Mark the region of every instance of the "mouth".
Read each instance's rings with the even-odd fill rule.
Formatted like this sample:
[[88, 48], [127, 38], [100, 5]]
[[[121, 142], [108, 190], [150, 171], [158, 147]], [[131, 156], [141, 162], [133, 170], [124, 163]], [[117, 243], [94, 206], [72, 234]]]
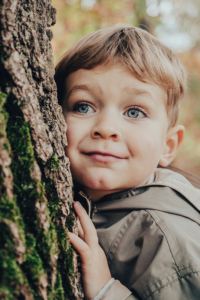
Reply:
[[99, 162], [105, 162], [103, 163], [109, 162], [113, 162], [118, 161], [124, 158], [118, 156], [111, 153], [96, 151], [93, 152], [83, 153], [84, 154], [91, 158], [92, 159]]

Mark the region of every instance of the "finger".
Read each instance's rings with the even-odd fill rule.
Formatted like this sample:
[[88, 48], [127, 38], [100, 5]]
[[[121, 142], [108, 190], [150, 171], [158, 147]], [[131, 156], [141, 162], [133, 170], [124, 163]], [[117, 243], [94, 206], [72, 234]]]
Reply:
[[70, 242], [76, 251], [79, 253], [82, 263], [87, 263], [89, 260], [91, 256], [91, 251], [88, 245], [80, 238], [76, 235], [70, 232], [68, 232], [68, 234]]
[[77, 220], [78, 228], [78, 234], [81, 239], [84, 240], [84, 233], [81, 225], [79, 219]]
[[85, 210], [80, 203], [80, 202], [76, 201], [74, 205], [75, 210], [79, 218], [81, 226], [83, 230], [84, 234], [84, 238], [85, 242], [89, 245], [90, 248], [97, 245], [98, 243], [98, 239], [95, 227], [94, 226], [91, 219], [90, 219]]

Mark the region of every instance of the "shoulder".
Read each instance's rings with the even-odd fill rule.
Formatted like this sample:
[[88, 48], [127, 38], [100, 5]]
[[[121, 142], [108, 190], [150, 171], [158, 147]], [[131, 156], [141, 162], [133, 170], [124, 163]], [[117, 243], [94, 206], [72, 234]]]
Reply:
[[[170, 169], [167, 169], [159, 168], [155, 170], [155, 179], [151, 186], [164, 186], [169, 187], [181, 194], [183, 196], [193, 205], [199, 210], [200, 210], [200, 178], [197, 177], [186, 172], [184, 172], [176, 168], [173, 168], [174, 172]], [[181, 171], [181, 174], [176, 172], [175, 171], [176, 170]]]
[[[177, 215], [173, 213], [167, 213], [162, 211], [150, 210], [146, 210], [151, 216], [154, 221], [154, 226], [159, 229], [154, 235], [162, 234], [163, 238], [164, 248], [161, 244], [160, 250], [163, 255], [168, 252], [173, 261], [173, 264], [177, 273], [180, 278], [186, 276], [192, 272], [200, 270], [200, 242], [199, 238], [200, 234], [200, 227], [198, 222], [186, 216], [182, 215]], [[166, 260], [163, 256], [162, 260]]]
[[[162, 299], [162, 294], [164, 291], [174, 296], [179, 293], [179, 290], [183, 290], [188, 288], [192, 291], [197, 290], [200, 294], [200, 242], [199, 237], [200, 229], [198, 224], [190, 219], [176, 214], [151, 209], [143, 210], [133, 211], [125, 218], [112, 243], [107, 255], [108, 260], [113, 276], [119, 280], [131, 290], [135, 291], [144, 299]], [[166, 294], [164, 299], [167, 299]]]

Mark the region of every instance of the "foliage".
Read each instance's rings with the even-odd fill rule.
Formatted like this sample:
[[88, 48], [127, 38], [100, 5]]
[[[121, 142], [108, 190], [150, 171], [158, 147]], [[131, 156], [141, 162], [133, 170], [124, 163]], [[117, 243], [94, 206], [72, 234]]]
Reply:
[[54, 57], [57, 62], [58, 58], [79, 39], [83, 36], [93, 31], [113, 25], [117, 23], [127, 23], [145, 28], [151, 27], [149, 31], [153, 30], [151, 18], [146, 14], [146, 5], [145, 0], [128, 0], [124, 1], [118, 0], [104, 0], [94, 1], [94, 5], [86, 7], [83, 4], [91, 1], [73, 1], [53, 0], [53, 4], [57, 10], [57, 22], [53, 29], [54, 35], [54, 39], [51, 41], [54, 49]]
[[[155, 35], [159, 26], [163, 26], [166, 33], [169, 29], [166, 25], [169, 21], [169, 14], [171, 19], [175, 23], [171, 25], [169, 34], [171, 34], [176, 30], [188, 32], [194, 41], [194, 32], [195, 34], [194, 48], [184, 53], [179, 54], [185, 65], [188, 70], [188, 92], [183, 103], [180, 115], [179, 122], [186, 126], [186, 137], [181, 149], [178, 154], [174, 162], [175, 165], [195, 174], [200, 176], [200, 137], [199, 133], [200, 121], [200, 103], [198, 98], [200, 91], [200, 48], [198, 48], [199, 38], [199, 27], [200, 2], [196, 0], [189, 1], [185, 0], [119, 0], [62, 0], [53, 0], [53, 3], [57, 10], [57, 23], [53, 29], [54, 37], [52, 41], [55, 60], [55, 64], [62, 54], [69, 48], [80, 38], [90, 32], [96, 30], [110, 26], [116, 23], [126, 23], [148, 29], [151, 33]], [[154, 17], [150, 17], [145, 10], [154, 5]], [[165, 13], [166, 4], [173, 9], [167, 16]], [[196, 18], [192, 18], [192, 14], [195, 14]], [[156, 8], [158, 13], [155, 13]]]

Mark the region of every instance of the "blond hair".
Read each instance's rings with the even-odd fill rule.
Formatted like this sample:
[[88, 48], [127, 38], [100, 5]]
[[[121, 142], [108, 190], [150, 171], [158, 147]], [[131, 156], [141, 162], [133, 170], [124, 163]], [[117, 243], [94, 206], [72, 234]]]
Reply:
[[130, 69], [137, 78], [143, 82], [153, 82], [160, 85], [166, 90], [167, 96], [167, 110], [170, 126], [174, 126], [178, 117], [181, 100], [186, 90], [187, 84], [187, 77], [185, 68], [177, 56], [168, 48], [161, 43], [149, 33], [139, 28], [125, 25], [117, 25], [94, 32], [87, 35], [74, 44], [62, 57], [56, 67], [55, 79], [58, 87], [58, 95], [59, 103], [62, 105], [63, 96], [65, 92], [65, 81], [67, 76], [78, 69], [91, 69], [99, 65], [111, 65], [120, 62]]

